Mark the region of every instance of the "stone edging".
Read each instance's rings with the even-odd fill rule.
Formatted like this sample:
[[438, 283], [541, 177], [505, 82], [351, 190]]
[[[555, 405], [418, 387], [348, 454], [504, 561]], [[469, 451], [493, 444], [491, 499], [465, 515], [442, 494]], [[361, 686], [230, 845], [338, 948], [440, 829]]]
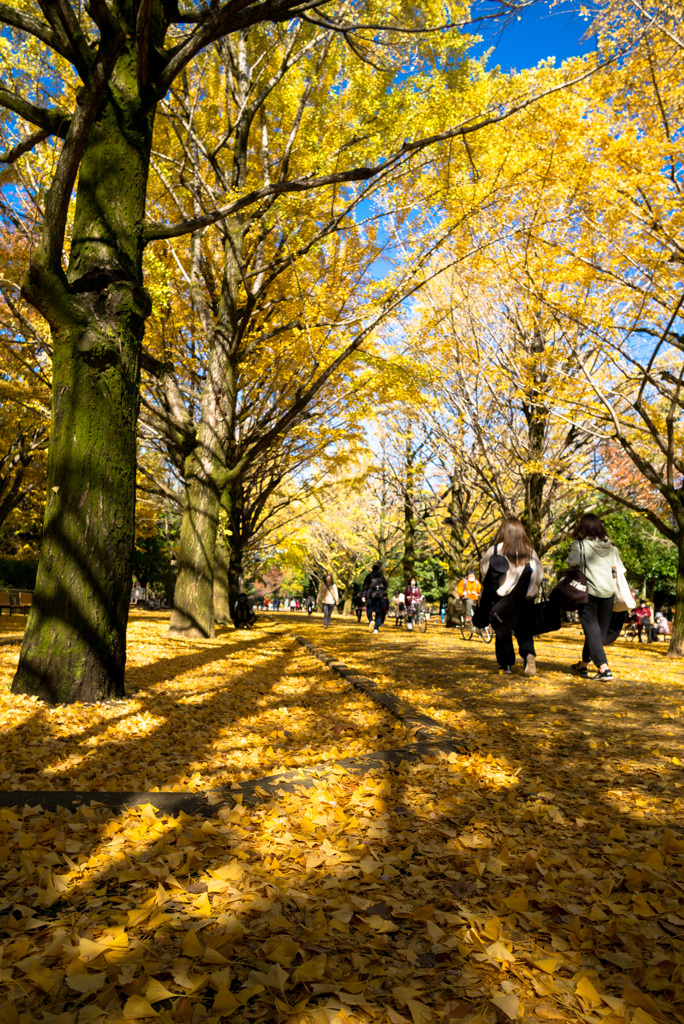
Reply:
[[370, 770], [384, 766], [397, 767], [404, 761], [410, 762], [439, 753], [445, 754], [462, 752], [462, 745], [454, 740], [445, 739], [439, 742], [426, 742], [380, 751], [354, 758], [340, 759], [328, 764], [293, 770], [244, 782], [229, 788], [194, 793], [165, 791], [148, 793], [101, 791], [0, 791], [0, 807], [39, 807], [45, 810], [55, 811], [61, 808], [76, 809], [84, 805], [93, 805], [117, 810], [149, 804], [160, 812], [213, 815], [223, 806], [236, 804], [240, 797], [243, 804], [256, 805], [284, 793], [294, 793], [301, 787], [308, 789], [315, 785], [319, 777], [327, 775], [334, 768], [341, 768], [350, 774], [364, 774]]
[[320, 650], [300, 635], [295, 634], [295, 639], [320, 661], [379, 706], [416, 731], [417, 743], [350, 758], [338, 759], [333, 762], [279, 773], [234, 785], [230, 788], [199, 792], [180, 792], [44, 791], [24, 790], [0, 791], [0, 807], [31, 807], [51, 811], [62, 809], [74, 810], [86, 805], [117, 810], [150, 804], [158, 812], [196, 814], [212, 817], [222, 807], [233, 805], [240, 801], [244, 804], [255, 805], [279, 795], [313, 787], [318, 778], [328, 775], [332, 768], [340, 768], [350, 774], [361, 774], [385, 766], [390, 768], [436, 754], [467, 753], [469, 749], [464, 738], [436, 720], [418, 711], [392, 694], [383, 691], [369, 678], [351, 669], [342, 662]]
[[468, 747], [463, 737], [435, 719], [417, 710], [394, 695], [379, 688], [373, 680], [348, 667], [346, 664], [327, 654], [300, 635], [294, 634], [295, 639], [320, 661], [327, 665], [333, 672], [341, 676], [375, 703], [392, 714], [410, 728], [416, 728], [416, 739], [425, 742], [433, 742], [446, 739], [453, 743], [463, 752], [468, 752]]

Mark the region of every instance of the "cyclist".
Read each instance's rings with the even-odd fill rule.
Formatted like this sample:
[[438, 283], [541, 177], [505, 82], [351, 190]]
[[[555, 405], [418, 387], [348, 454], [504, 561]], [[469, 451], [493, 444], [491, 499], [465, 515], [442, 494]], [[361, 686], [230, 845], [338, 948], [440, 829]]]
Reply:
[[406, 612], [406, 625], [408, 630], [412, 630], [416, 610], [421, 600], [421, 593], [414, 576], [412, 576], [404, 591], [404, 601]]
[[465, 607], [465, 621], [470, 622], [472, 618], [472, 614], [473, 608], [479, 597], [482, 587], [472, 570], [457, 584], [457, 595], [464, 601]]

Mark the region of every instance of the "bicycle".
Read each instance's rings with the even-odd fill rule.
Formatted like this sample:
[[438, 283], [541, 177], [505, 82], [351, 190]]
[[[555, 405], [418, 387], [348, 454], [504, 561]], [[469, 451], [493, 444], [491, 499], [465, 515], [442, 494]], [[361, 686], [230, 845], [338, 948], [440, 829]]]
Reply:
[[406, 629], [410, 621], [422, 634], [426, 632], [428, 623], [430, 616], [430, 611], [424, 598], [416, 605], [412, 606], [410, 612], [405, 616], [403, 625]]
[[489, 644], [493, 638], [493, 631], [489, 625], [481, 629], [473, 625], [471, 618], [467, 618], [465, 612], [465, 605], [457, 610], [459, 618], [459, 626], [463, 640], [471, 641], [475, 635], [485, 643]]
[[622, 635], [623, 639], [631, 642], [637, 639], [638, 635], [638, 627], [636, 622], [632, 620], [628, 620], [625, 624], [624, 631]]

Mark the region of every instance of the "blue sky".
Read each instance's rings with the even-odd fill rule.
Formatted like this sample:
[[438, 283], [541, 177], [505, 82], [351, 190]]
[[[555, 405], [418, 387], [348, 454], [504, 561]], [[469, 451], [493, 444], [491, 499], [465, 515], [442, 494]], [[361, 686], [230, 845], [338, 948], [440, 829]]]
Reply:
[[557, 65], [567, 57], [589, 52], [593, 47], [593, 39], [583, 42], [579, 41], [589, 25], [575, 12], [578, 4], [567, 2], [550, 9], [548, 4], [539, 2], [523, 13], [520, 20], [514, 20], [503, 31], [499, 28], [481, 27], [478, 31], [484, 41], [472, 51], [478, 54], [491, 47], [495, 48], [489, 59], [489, 67], [500, 65], [503, 71], [533, 67], [541, 60], [555, 55]]

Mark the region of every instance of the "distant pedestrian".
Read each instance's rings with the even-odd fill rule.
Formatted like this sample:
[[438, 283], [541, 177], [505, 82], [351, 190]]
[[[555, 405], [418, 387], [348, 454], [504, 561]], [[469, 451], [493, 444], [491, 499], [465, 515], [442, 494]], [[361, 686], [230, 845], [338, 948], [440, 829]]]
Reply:
[[383, 574], [379, 563], [375, 563], [370, 573], [367, 577], [368, 584], [366, 597], [369, 621], [369, 630], [377, 634], [385, 619], [388, 604], [387, 593], [387, 582]]
[[658, 635], [667, 636], [671, 634], [671, 625], [663, 611], [662, 610], [655, 613], [655, 625]]
[[360, 622], [365, 606], [365, 600], [361, 591], [359, 591], [354, 599], [354, 610], [356, 614], [357, 618], [357, 622], [361, 623]]
[[[522, 523], [516, 518], [511, 517], [504, 520], [491, 545], [486, 551], [481, 562], [481, 574], [485, 578], [491, 558], [495, 555], [502, 556], [508, 563], [508, 569], [498, 580], [496, 587], [496, 599], [508, 597], [511, 607], [506, 608], [506, 619], [514, 624], [508, 629], [495, 629], [495, 652], [497, 663], [505, 674], [510, 674], [515, 661], [513, 634], [517, 641], [526, 676], [534, 676], [536, 672], [536, 654], [534, 644], [534, 600], [543, 577], [543, 568]], [[522, 575], [527, 579], [526, 587]], [[518, 590], [522, 585], [524, 592]]]
[[404, 597], [406, 612], [406, 624], [408, 630], [412, 630], [414, 621], [421, 599], [421, 594], [420, 589], [417, 584], [416, 578], [412, 575], [404, 591]]
[[405, 600], [404, 595], [401, 591], [396, 591], [392, 599], [393, 609], [395, 620], [395, 626], [399, 626], [403, 624], [405, 612]]
[[326, 574], [319, 590], [316, 603], [322, 607], [324, 618], [324, 628], [328, 628], [333, 609], [338, 604], [339, 600], [338, 590], [336, 584], [334, 584], [331, 574]]
[[587, 578], [588, 588], [588, 601], [580, 608], [580, 620], [585, 636], [585, 641], [581, 659], [570, 670], [575, 674], [587, 679], [589, 662], [593, 661], [598, 671], [593, 678], [597, 680], [613, 680], [613, 675], [608, 665], [604, 645], [609, 631], [615, 593], [615, 582], [618, 570], [624, 571], [624, 566], [616, 547], [611, 542], [600, 518], [592, 513], [585, 513], [579, 520], [573, 532], [574, 540], [570, 548], [567, 559], [568, 568], [579, 568]]

